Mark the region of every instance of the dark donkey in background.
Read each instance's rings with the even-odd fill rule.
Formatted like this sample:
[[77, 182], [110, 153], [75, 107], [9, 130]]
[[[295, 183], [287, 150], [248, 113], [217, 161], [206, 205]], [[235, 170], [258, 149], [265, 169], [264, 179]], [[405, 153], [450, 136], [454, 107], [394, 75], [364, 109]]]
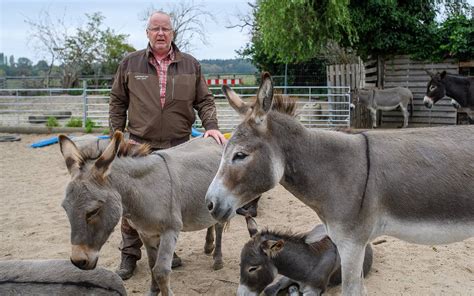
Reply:
[[[103, 153], [91, 157], [77, 148], [71, 140], [64, 135], [59, 136], [60, 148], [71, 176], [62, 205], [66, 212], [71, 226], [71, 242], [72, 246], [71, 261], [78, 267], [85, 270], [95, 269], [101, 247], [107, 240], [123, 214], [137, 230], [145, 246], [152, 275], [150, 294], [155, 296], [160, 290], [163, 295], [172, 295], [170, 284], [171, 262], [180, 231], [193, 231], [208, 228], [214, 225], [218, 228], [214, 253], [214, 269], [222, 269], [221, 237], [223, 225], [212, 218], [204, 202], [205, 193], [217, 170], [222, 153], [222, 147], [212, 138], [198, 138], [175, 147], [149, 154], [149, 145], [134, 145], [124, 142], [122, 132], [115, 132], [111, 141]], [[209, 254], [214, 248], [213, 241], [209, 241], [207, 236], [205, 250]]]
[[[340, 258], [335, 245], [327, 235], [324, 225], [319, 224], [310, 232], [302, 234], [296, 234], [288, 232], [279, 232], [271, 230], [265, 230], [258, 232], [257, 225], [254, 219], [247, 215], [246, 220], [251, 240], [246, 243], [241, 252], [240, 267], [240, 281], [237, 296], [257, 296], [263, 291], [268, 295], [274, 296], [281, 290], [285, 289], [291, 285], [297, 284], [300, 292], [305, 296], [320, 295], [325, 292], [328, 285], [337, 285], [341, 283], [341, 271]], [[369, 243], [366, 248], [363, 271], [365, 277], [371, 268], [373, 257], [373, 251]]]
[[440, 73], [439, 72], [435, 74], [429, 71], [425, 71], [430, 75], [431, 79], [428, 83], [426, 94], [424, 98], [424, 104], [426, 107], [431, 109], [434, 103], [447, 96], [451, 98], [453, 106], [461, 111], [465, 112], [468, 114], [472, 121], [474, 121], [474, 77], [466, 77], [458, 75], [448, 74], [444, 71]]
[[413, 94], [408, 88], [400, 87], [396, 87], [394, 88], [389, 88], [380, 90], [376, 89], [367, 90], [363, 89], [355, 89], [353, 95], [353, 103], [351, 104], [351, 108], [355, 108], [356, 104], [360, 103], [368, 108], [371, 114], [372, 120], [372, 127], [377, 128], [377, 110], [388, 111], [393, 110], [400, 106], [404, 119], [402, 127], [406, 128], [408, 125], [408, 119], [409, 115], [408, 106], [410, 103], [410, 116], [412, 116], [414, 108], [413, 105]]
[[362, 270], [366, 245], [380, 235], [390, 235], [413, 243], [426, 244], [445, 244], [460, 241], [474, 236], [474, 126], [455, 126], [431, 128], [371, 131], [355, 134], [320, 129], [308, 130], [294, 118], [295, 101], [286, 101], [285, 97], [273, 97], [273, 86], [269, 73], [265, 73], [254, 105], [246, 103], [226, 85], [222, 89], [232, 107], [245, 118], [238, 126], [225, 148], [219, 169], [206, 194], [206, 203], [213, 216], [221, 222], [231, 218], [239, 207], [260, 194], [273, 188], [279, 183], [300, 200], [315, 211], [323, 223], [330, 238], [336, 245], [341, 258], [343, 295], [361, 295], [365, 293]]

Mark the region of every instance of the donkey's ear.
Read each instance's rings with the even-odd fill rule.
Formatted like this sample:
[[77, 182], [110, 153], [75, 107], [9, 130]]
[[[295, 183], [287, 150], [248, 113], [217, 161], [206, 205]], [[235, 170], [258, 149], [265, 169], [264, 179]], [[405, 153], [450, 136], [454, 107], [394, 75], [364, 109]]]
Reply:
[[108, 175], [110, 166], [112, 162], [115, 158], [120, 145], [123, 140], [123, 133], [119, 131], [115, 131], [111, 141], [105, 150], [99, 158], [94, 164], [94, 167], [97, 174], [104, 179]]
[[274, 241], [276, 240], [266, 240], [261, 243], [261, 247], [265, 254], [270, 257], [274, 257], [282, 250], [284, 245], [284, 241], [282, 240]]
[[229, 103], [232, 108], [242, 115], [245, 115], [249, 109], [249, 107], [229, 86], [225, 85], [222, 86], [222, 91]]
[[83, 159], [82, 159], [80, 151], [71, 139], [64, 135], [58, 135], [58, 139], [60, 146], [60, 150], [63, 156], [68, 170], [71, 176], [72, 176], [79, 172], [80, 168], [83, 163]]
[[441, 72], [440, 75], [441, 79], [444, 79], [446, 77], [447, 73], [445, 70]]
[[273, 96], [273, 83], [270, 75], [268, 72], [264, 72], [263, 74], [262, 72], [262, 81], [257, 94], [257, 101], [261, 108], [264, 112], [268, 112], [270, 110], [272, 102]]
[[250, 237], [254, 237], [258, 232], [258, 227], [256, 222], [251, 216], [247, 215], [245, 218], [247, 223], [247, 226]]
[[432, 79], [435, 75], [436, 74], [430, 71], [425, 69], [426, 72]]

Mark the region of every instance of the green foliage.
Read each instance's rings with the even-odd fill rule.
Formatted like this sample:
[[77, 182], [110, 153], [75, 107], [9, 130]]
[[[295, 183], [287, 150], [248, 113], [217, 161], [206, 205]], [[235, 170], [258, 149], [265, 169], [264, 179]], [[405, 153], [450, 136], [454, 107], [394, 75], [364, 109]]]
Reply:
[[441, 26], [439, 30], [440, 44], [438, 52], [439, 56], [447, 56], [461, 60], [465, 60], [474, 58], [474, 18], [468, 19], [465, 15], [457, 14], [449, 17]]
[[278, 62], [284, 63], [301, 62], [309, 60], [315, 57], [323, 48], [326, 43], [330, 40], [340, 41], [343, 37], [352, 42], [356, 37], [350, 18], [348, 7], [349, 0], [331, 1], [320, 1], [298, 0], [287, 1], [275, 0], [262, 0], [257, 2], [259, 7], [256, 11], [255, 18], [257, 25], [254, 34], [257, 38], [259, 42], [253, 50], [259, 53], [261, 52]]
[[110, 130], [108, 127], [106, 130], [105, 128], [102, 132], [103, 135], [109, 135], [110, 134]]
[[51, 116], [47, 118], [46, 127], [52, 128], [53, 127], [58, 127], [59, 125], [57, 118]]
[[[395, 54], [408, 54], [416, 52], [419, 45], [430, 45], [433, 32], [433, 26], [437, 10], [436, 7], [437, 0], [418, 0], [406, 1], [384, 0], [370, 0], [366, 1], [351, 1], [350, 7], [353, 23], [357, 24], [356, 29], [359, 40], [352, 45], [362, 57]], [[432, 50], [429, 46], [425, 49], [428, 51]]]
[[82, 127], [82, 119], [81, 119], [77, 117], [71, 117], [71, 119], [67, 122], [65, 126], [68, 127]]
[[87, 117], [85, 124], [85, 132], [87, 133], [91, 133], [93, 129], [94, 128], [98, 127], [97, 125], [92, 119], [88, 118]]

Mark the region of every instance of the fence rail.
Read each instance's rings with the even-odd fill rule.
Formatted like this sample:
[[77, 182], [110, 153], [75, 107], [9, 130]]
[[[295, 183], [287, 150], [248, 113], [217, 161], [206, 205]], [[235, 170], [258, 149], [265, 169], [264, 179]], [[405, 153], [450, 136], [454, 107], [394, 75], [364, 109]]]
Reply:
[[[85, 84], [83, 88], [62, 89], [58, 88], [50, 89], [0, 89], [0, 126], [44, 126], [50, 117], [55, 117], [60, 126], [64, 126], [73, 118], [81, 119], [84, 127], [87, 119], [93, 121], [97, 126], [106, 128], [108, 124], [109, 94], [111, 89], [88, 89]], [[304, 126], [311, 128], [350, 127], [350, 94], [349, 87], [325, 87], [315, 86], [313, 87], [286, 87], [287, 94], [297, 99], [297, 117]], [[214, 94], [220, 129], [224, 131], [232, 131], [240, 121], [239, 115], [232, 109], [223, 95], [219, 87], [210, 87], [210, 91]], [[245, 101], [253, 100], [259, 87], [252, 87], [232, 87]], [[275, 88], [275, 93], [283, 93], [284, 86]], [[197, 129], [201, 128], [201, 123], [198, 118], [194, 124]]]

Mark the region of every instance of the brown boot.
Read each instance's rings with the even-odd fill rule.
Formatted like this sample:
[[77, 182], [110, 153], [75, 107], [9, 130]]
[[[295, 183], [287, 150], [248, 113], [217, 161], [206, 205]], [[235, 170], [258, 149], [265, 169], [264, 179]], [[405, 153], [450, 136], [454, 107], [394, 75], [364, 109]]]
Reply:
[[175, 253], [173, 253], [172, 266], [172, 268], [174, 268], [182, 266], [182, 261], [180, 257]]
[[137, 258], [129, 255], [122, 255], [121, 263], [115, 272], [123, 279], [121, 280], [126, 280], [132, 277], [133, 274], [136, 267]]

